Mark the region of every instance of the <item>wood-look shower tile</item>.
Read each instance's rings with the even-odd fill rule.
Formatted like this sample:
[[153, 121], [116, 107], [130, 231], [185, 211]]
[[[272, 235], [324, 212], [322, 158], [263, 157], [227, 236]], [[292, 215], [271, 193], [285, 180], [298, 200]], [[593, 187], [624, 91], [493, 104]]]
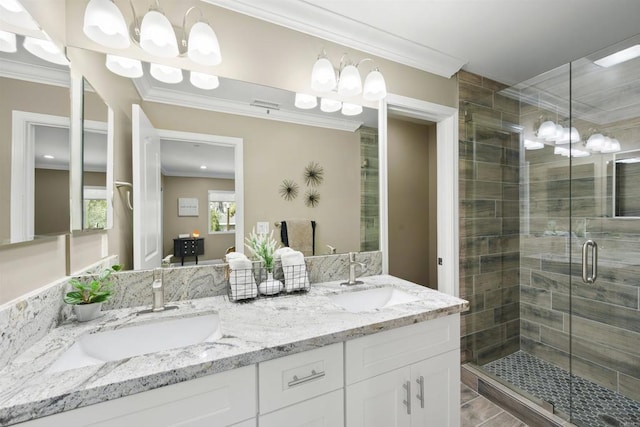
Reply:
[[478, 397], [468, 402], [461, 406], [461, 427], [475, 427], [481, 423], [496, 415], [503, 410], [482, 396], [478, 396]]
[[520, 286], [520, 300], [521, 302], [548, 309], [551, 309], [551, 300], [552, 294], [550, 291], [536, 287], [526, 286]]
[[587, 339], [601, 344], [613, 350], [619, 350], [633, 353], [635, 351], [640, 348], [640, 333], [630, 331], [599, 322], [582, 318], [575, 315], [572, 319], [572, 334], [577, 337]]
[[466, 199], [460, 201], [459, 208], [460, 209], [459, 216], [461, 218], [496, 218], [496, 200], [481, 200]]
[[620, 373], [619, 378], [619, 387], [620, 393], [633, 399], [640, 402], [640, 378], [631, 377]]
[[469, 401], [479, 396], [478, 393], [466, 385], [465, 384], [461, 384], [461, 394], [460, 401], [461, 405], [463, 405]]
[[464, 218], [460, 220], [460, 238], [491, 236], [496, 236], [501, 234], [502, 230], [502, 219], [498, 218]]
[[519, 268], [520, 262], [520, 257], [519, 252], [512, 252], [510, 253], [505, 253], [486, 255], [480, 256], [480, 271], [483, 273], [512, 269]]
[[[521, 300], [520, 307], [520, 311], [521, 319], [547, 326], [555, 329], [562, 330], [564, 322], [563, 313], [556, 311], [547, 309], [526, 303]], [[555, 300], [555, 294], [554, 296], [554, 302]]]
[[638, 310], [621, 307], [589, 299], [578, 297], [572, 297], [570, 302], [569, 295], [559, 294], [554, 294], [552, 304], [553, 310], [557, 312], [562, 312], [607, 324], [636, 332], [640, 332], [640, 322], [638, 322]]

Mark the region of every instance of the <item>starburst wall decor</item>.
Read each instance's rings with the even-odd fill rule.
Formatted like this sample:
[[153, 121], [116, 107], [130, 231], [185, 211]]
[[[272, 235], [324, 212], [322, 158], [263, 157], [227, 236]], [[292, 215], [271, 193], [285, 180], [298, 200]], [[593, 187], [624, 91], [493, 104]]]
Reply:
[[305, 205], [312, 208], [317, 206], [319, 202], [320, 198], [320, 195], [317, 190], [313, 189], [309, 189], [305, 194]]
[[315, 187], [321, 184], [324, 178], [324, 171], [322, 167], [318, 163], [314, 162], [310, 162], [306, 167], [304, 171], [304, 178], [307, 186], [311, 186]]
[[298, 194], [299, 188], [298, 184], [293, 181], [294, 180], [285, 179], [280, 186], [279, 193], [284, 200], [290, 201], [296, 198]]

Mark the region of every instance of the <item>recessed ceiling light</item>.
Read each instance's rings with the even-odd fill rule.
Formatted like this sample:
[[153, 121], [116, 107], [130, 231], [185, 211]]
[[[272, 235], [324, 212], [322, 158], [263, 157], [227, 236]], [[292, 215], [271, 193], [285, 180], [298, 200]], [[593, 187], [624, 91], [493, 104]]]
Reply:
[[201, 164], [200, 169], [207, 169], [207, 166], [206, 165], [202, 165]]
[[52, 155], [46, 154], [42, 156], [44, 157], [42, 158], [48, 159], [52, 159], [56, 158]]
[[609, 67], [631, 60], [640, 56], [640, 43], [630, 47], [614, 53], [598, 60], [594, 61], [595, 64], [605, 68]]
[[636, 163], [640, 163], [640, 157], [635, 157], [631, 158], [623, 159], [616, 160], [616, 163], [631, 164]]

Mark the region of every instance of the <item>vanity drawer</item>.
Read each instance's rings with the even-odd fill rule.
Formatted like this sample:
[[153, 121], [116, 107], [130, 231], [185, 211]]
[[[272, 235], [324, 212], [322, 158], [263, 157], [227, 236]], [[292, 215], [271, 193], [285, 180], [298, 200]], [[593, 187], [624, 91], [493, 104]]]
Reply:
[[451, 315], [407, 326], [366, 336], [346, 342], [345, 354], [346, 374], [346, 384], [349, 385], [367, 378], [386, 372], [459, 348], [460, 324], [460, 314]]
[[258, 367], [260, 413], [264, 414], [294, 403], [302, 401], [343, 387], [343, 343], [337, 343], [331, 345], [308, 351], [287, 356], [262, 363]]
[[316, 397], [270, 413], [260, 417], [259, 423], [260, 427], [298, 427], [321, 426], [340, 427], [344, 426], [344, 393], [342, 389], [320, 396]]

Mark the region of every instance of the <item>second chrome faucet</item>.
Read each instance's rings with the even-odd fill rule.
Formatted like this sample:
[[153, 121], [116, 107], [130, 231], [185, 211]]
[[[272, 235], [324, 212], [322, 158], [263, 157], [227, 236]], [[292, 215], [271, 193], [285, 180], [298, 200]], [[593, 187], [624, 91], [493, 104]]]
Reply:
[[[348, 254], [349, 258], [349, 274], [348, 281], [340, 283], [343, 286], [349, 286], [359, 284], [364, 283], [355, 279], [367, 271], [367, 264], [365, 263], [356, 261], [356, 252], [351, 252]], [[361, 270], [359, 275], [356, 277], [356, 267], [359, 266]]]

